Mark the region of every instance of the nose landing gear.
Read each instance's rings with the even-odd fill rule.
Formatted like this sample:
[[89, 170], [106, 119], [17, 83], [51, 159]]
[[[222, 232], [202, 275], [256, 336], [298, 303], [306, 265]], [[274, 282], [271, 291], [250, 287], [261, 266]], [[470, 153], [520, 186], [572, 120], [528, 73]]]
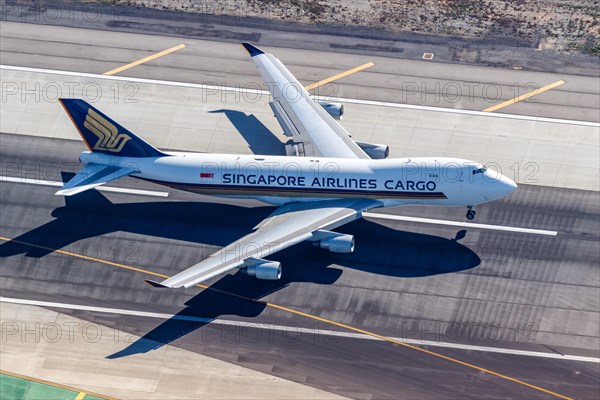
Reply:
[[474, 219], [476, 214], [475, 210], [473, 210], [472, 206], [468, 206], [467, 208], [468, 208], [466, 215], [466, 217], [468, 220], [472, 220]]

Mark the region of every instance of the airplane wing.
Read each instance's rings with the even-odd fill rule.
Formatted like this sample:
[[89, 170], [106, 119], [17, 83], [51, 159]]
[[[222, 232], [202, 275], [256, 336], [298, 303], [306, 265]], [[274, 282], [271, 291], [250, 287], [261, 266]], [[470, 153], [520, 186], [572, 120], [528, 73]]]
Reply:
[[296, 147], [296, 155], [307, 156], [368, 159], [370, 158], [350, 137], [347, 131], [320, 105], [313, 100], [310, 95], [283, 64], [271, 54], [266, 53], [249, 43], [243, 43], [256, 65], [273, 99], [270, 104], [273, 111], [286, 136], [293, 137]]
[[101, 185], [108, 182], [118, 179], [136, 172], [136, 170], [129, 168], [117, 166], [109, 166], [91, 163], [84, 166], [70, 181], [64, 184], [63, 188], [55, 193], [57, 195], [70, 196]]
[[205, 260], [161, 282], [146, 280], [147, 283], [155, 287], [177, 288], [182, 287], [188, 288], [200, 282], [204, 281], [235, 268], [250, 266], [259, 262], [265, 262], [262, 258], [293, 245], [306, 240], [319, 240], [339, 234], [324, 230], [333, 229], [361, 217], [363, 211], [382, 205], [379, 201], [364, 199], [340, 199], [293, 203], [280, 206], [276, 211], [258, 225], [253, 232], [225, 247]]

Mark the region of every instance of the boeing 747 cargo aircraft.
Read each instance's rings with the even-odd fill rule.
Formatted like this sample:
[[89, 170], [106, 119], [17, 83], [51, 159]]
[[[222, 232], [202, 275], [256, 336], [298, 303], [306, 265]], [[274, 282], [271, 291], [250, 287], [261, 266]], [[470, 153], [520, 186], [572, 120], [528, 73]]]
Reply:
[[289, 140], [286, 146], [287, 156], [208, 154], [161, 151], [144, 141], [86, 102], [79, 99], [61, 99], [62, 104], [89, 149], [81, 154], [80, 159], [84, 166], [57, 194], [70, 196], [125, 176], [130, 176], [182, 190], [219, 196], [253, 198], [277, 206], [273, 213], [246, 236], [227, 246], [204, 260], [161, 282], [145, 281], [155, 287], [186, 288], [237, 268], [259, 279], [279, 280], [282, 270], [280, 263], [264, 259], [269, 255], [303, 241], [312, 241], [318, 246], [332, 252], [347, 253], [354, 251], [354, 236], [331, 231], [361, 217], [364, 211], [375, 208], [412, 204], [467, 207], [467, 219], [476, 216], [472, 206], [498, 199], [513, 192], [517, 186], [512, 180], [475, 162], [461, 159], [436, 157], [401, 159], [388, 159], [388, 146], [354, 141], [343, 127], [336, 122], [343, 112], [341, 104], [317, 103], [278, 59], [250, 44], [244, 43], [245, 48], [257, 66], [271, 93], [270, 107]]

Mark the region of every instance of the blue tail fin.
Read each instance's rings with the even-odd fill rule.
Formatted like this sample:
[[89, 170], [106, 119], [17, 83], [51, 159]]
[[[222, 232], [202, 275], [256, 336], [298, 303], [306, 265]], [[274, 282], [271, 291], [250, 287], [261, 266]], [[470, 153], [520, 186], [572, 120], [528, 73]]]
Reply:
[[71, 119], [89, 149], [94, 152], [126, 157], [157, 157], [166, 155], [132, 133], [104, 114], [83, 100], [79, 99], [59, 99], [63, 107]]

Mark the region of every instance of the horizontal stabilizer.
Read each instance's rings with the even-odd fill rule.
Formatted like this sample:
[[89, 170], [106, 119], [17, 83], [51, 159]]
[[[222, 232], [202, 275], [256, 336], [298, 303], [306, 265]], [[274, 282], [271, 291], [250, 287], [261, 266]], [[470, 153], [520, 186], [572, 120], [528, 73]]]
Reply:
[[70, 196], [120, 178], [129, 175], [134, 172], [137, 172], [133, 169], [116, 166], [109, 166], [91, 163], [86, 165], [68, 182], [63, 187], [63, 188], [55, 193], [57, 195]]
[[171, 287], [162, 284], [158, 282], [151, 280], [144, 280], [145, 283], [153, 287], [158, 288], [169, 288]]

